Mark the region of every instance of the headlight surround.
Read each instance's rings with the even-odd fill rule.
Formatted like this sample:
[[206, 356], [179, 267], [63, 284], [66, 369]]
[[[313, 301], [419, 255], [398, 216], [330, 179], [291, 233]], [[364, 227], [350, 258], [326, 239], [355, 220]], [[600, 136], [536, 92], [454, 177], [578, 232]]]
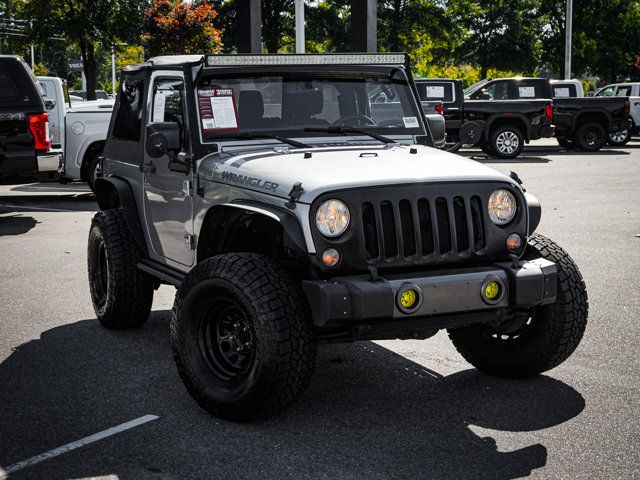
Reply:
[[503, 189], [498, 189], [493, 192], [489, 198], [487, 209], [492, 222], [497, 225], [506, 225], [514, 218], [517, 212], [517, 203], [513, 194], [507, 190]]
[[322, 203], [316, 212], [316, 226], [322, 235], [329, 238], [336, 237], [345, 232], [350, 222], [350, 215], [349, 208], [341, 200], [331, 199]]

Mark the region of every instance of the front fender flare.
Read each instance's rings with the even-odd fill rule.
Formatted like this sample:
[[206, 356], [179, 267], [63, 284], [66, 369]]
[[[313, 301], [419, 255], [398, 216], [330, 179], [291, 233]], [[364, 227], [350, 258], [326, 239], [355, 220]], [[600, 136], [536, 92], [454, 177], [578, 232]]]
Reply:
[[131, 185], [125, 180], [119, 177], [113, 176], [107, 177], [100, 177], [96, 179], [94, 190], [98, 204], [101, 210], [121, 208], [124, 212], [126, 221], [129, 228], [136, 243], [145, 255], [149, 255], [135, 199]]
[[532, 235], [535, 231], [539, 224], [541, 219], [541, 215], [542, 211], [540, 202], [535, 196], [527, 192], [524, 193], [528, 211], [528, 235]]
[[283, 209], [273, 206], [250, 201], [237, 201], [232, 203], [226, 203], [219, 206], [221, 206], [241, 209], [256, 212], [278, 221], [281, 225], [284, 231], [289, 237], [294, 244], [301, 252], [308, 253], [308, 248], [302, 228], [296, 216]]

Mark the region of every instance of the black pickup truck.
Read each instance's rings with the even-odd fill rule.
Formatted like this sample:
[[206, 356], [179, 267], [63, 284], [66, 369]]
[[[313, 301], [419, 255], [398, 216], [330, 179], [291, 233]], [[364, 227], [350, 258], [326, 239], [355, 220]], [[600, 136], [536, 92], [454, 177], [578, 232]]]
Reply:
[[0, 176], [54, 171], [58, 168], [59, 154], [50, 152], [50, 143], [47, 107], [41, 88], [29, 67], [20, 57], [11, 55], [0, 55]]
[[462, 124], [475, 121], [481, 128], [481, 140], [478, 144], [486, 154], [503, 158], [515, 158], [522, 152], [525, 143], [544, 137], [552, 137], [555, 129], [551, 124], [553, 117], [553, 110], [551, 100], [503, 100], [499, 101], [485, 100], [465, 100], [462, 81], [450, 79], [417, 79], [415, 83], [424, 107], [435, 101], [442, 101], [448, 141], [457, 142]]
[[609, 134], [627, 129], [630, 109], [629, 97], [602, 97], [592, 98], [554, 97], [552, 86], [549, 79], [539, 78], [527, 78], [516, 77], [512, 78], [487, 79], [481, 81], [464, 90], [465, 99], [490, 101], [525, 99], [530, 100], [539, 99], [546, 100], [553, 99], [553, 121], [556, 128], [555, 135], [560, 145], [568, 149], [577, 148], [584, 151], [597, 151], [605, 145], [609, 139]]

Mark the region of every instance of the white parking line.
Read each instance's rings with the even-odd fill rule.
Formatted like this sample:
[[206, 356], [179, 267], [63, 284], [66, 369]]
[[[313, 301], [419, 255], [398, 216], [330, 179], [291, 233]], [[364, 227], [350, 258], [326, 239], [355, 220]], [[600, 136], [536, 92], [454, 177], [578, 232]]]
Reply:
[[139, 418], [116, 426], [67, 444], [57, 448], [22, 461], [9, 466], [4, 469], [0, 466], [0, 480], [6, 475], [36, 464], [78, 448], [143, 424], [159, 418], [158, 416], [152, 415], [146, 415]]

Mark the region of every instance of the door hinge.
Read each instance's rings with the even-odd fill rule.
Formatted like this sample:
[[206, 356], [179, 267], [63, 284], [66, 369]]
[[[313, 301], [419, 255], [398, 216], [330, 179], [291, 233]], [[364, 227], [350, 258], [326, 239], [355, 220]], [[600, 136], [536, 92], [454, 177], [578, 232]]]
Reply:
[[193, 196], [193, 185], [191, 180], [184, 180], [183, 183], [183, 192], [185, 196]]
[[195, 235], [190, 234], [186, 234], [185, 233], [184, 238], [185, 247], [189, 249], [190, 250], [195, 250], [196, 248], [196, 239]]

